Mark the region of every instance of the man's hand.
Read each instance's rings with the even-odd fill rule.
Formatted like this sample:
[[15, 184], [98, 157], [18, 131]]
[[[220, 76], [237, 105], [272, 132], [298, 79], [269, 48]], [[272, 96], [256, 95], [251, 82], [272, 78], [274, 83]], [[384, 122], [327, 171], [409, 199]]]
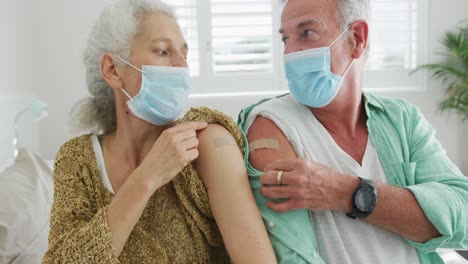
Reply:
[[[270, 201], [266, 205], [273, 210], [279, 212], [301, 209], [318, 210], [316, 211], [335, 210], [349, 212], [352, 208], [352, 194], [359, 182], [358, 177], [349, 176], [337, 172], [323, 165], [309, 161], [300, 159], [291, 159], [287, 160], [281, 160], [273, 162], [266, 167], [265, 172], [261, 177], [261, 181], [263, 185], [261, 192], [266, 198], [277, 199], [286, 198], [286, 201], [278, 203]], [[280, 171], [282, 171], [281, 177], [277, 177]], [[277, 181], [281, 178], [280, 182]]]

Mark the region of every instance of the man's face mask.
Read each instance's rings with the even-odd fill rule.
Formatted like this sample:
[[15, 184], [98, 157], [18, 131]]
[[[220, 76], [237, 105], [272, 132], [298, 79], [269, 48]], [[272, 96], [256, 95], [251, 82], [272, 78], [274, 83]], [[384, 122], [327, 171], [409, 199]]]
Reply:
[[122, 88], [123, 93], [130, 99], [127, 103], [130, 110], [135, 116], [152, 124], [161, 126], [170, 123], [179, 117], [185, 109], [187, 105], [190, 87], [189, 76], [189, 69], [182, 67], [171, 67], [143, 65], [141, 70], [116, 55], [116, 58], [142, 73], [142, 81], [139, 93], [133, 98]]
[[284, 55], [284, 63], [286, 75], [291, 93], [299, 102], [310, 107], [319, 108], [326, 106], [336, 97], [342, 85], [345, 76], [354, 62], [354, 58], [342, 76], [335, 75], [331, 70], [330, 48], [349, 30], [345, 29], [328, 47], [322, 47], [291, 53]]

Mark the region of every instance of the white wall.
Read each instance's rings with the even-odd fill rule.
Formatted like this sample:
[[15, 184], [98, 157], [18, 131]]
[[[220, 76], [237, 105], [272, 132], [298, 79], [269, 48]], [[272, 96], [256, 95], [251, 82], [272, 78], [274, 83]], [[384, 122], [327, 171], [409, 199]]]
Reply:
[[34, 62], [31, 57], [33, 53], [32, 22], [32, 13], [31, 4], [34, 0], [17, 0], [13, 1], [5, 0], [0, 0], [0, 50], [2, 53], [0, 57], [0, 95], [3, 97], [14, 94], [27, 93], [31, 92], [33, 80], [32, 71]]
[[[33, 14], [31, 6], [34, 0], [0, 0], [0, 104], [0, 168], [12, 158], [13, 147], [12, 146], [14, 116], [26, 105], [26, 101], [22, 96], [29, 96], [35, 94], [35, 85], [33, 68], [36, 64], [33, 58], [34, 47], [33, 28]], [[21, 131], [20, 138], [24, 144], [31, 146], [36, 150], [40, 149], [38, 144], [33, 142], [39, 142], [38, 136], [38, 130], [32, 121], [31, 116], [25, 115], [20, 120], [19, 127]]]
[[41, 153], [50, 159], [54, 157], [60, 145], [72, 136], [69, 132], [68, 126], [69, 112], [73, 104], [83, 97], [87, 95], [82, 57], [88, 34], [100, 11], [104, 5], [104, 1], [87, 0], [73, 1], [51, 0], [35, 1], [34, 6], [38, 23], [36, 32], [38, 52], [36, 58], [42, 68], [36, 72], [35, 78], [38, 82], [37, 91], [49, 105], [49, 117], [41, 122]]
[[[41, 153], [52, 159], [61, 144], [70, 136], [67, 127], [68, 113], [72, 105], [80, 98], [88, 94], [85, 87], [83, 67], [81, 61], [81, 56], [89, 30], [103, 4], [103, 1], [89, 0], [74, 1], [52, 0], [44, 0], [34, 2], [35, 18], [34, 27], [36, 31], [34, 44], [35, 60], [34, 66], [39, 69], [34, 75], [36, 91], [41, 97], [49, 103], [50, 117], [41, 123]], [[427, 118], [438, 131], [438, 137], [452, 159], [457, 164], [468, 174], [468, 143], [464, 135], [468, 135], [468, 124], [463, 125], [455, 115], [441, 115], [436, 112], [436, 106], [443, 96], [443, 91], [440, 83], [430, 80], [427, 91], [423, 92], [393, 93], [382, 93], [382, 95], [403, 98], [419, 106]], [[431, 54], [441, 49], [438, 41], [444, 31], [453, 28], [456, 23], [463, 19], [467, 19], [468, 0], [430, 0], [430, 38], [429, 48]], [[214, 106], [234, 116], [242, 106], [255, 102], [258, 98], [249, 98], [233, 97], [226, 101], [220, 102], [218, 98], [210, 99]], [[434, 61], [435, 57], [431, 55], [429, 60]], [[201, 104], [199, 100], [193, 104]]]

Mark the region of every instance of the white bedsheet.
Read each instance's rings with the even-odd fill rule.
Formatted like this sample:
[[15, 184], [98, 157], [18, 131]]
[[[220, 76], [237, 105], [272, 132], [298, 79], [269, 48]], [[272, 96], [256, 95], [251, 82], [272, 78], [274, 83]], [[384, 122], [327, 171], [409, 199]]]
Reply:
[[52, 171], [49, 164], [33, 153], [23, 149], [21, 150], [15, 163], [0, 173], [0, 263], [11, 263], [20, 264], [41, 263], [42, 258], [47, 248], [50, 217], [50, 210], [53, 199], [53, 190]]

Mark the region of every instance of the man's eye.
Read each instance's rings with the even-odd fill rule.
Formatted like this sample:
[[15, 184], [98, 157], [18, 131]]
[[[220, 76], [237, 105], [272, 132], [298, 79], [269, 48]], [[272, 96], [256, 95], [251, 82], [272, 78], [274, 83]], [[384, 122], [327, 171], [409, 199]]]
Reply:
[[160, 49], [156, 51], [157, 54], [161, 56], [167, 56], [168, 54], [169, 53], [165, 50], [162, 50]]
[[307, 37], [315, 35], [315, 31], [308, 29], [309, 30], [304, 30], [304, 35], [303, 33], [304, 37]]

